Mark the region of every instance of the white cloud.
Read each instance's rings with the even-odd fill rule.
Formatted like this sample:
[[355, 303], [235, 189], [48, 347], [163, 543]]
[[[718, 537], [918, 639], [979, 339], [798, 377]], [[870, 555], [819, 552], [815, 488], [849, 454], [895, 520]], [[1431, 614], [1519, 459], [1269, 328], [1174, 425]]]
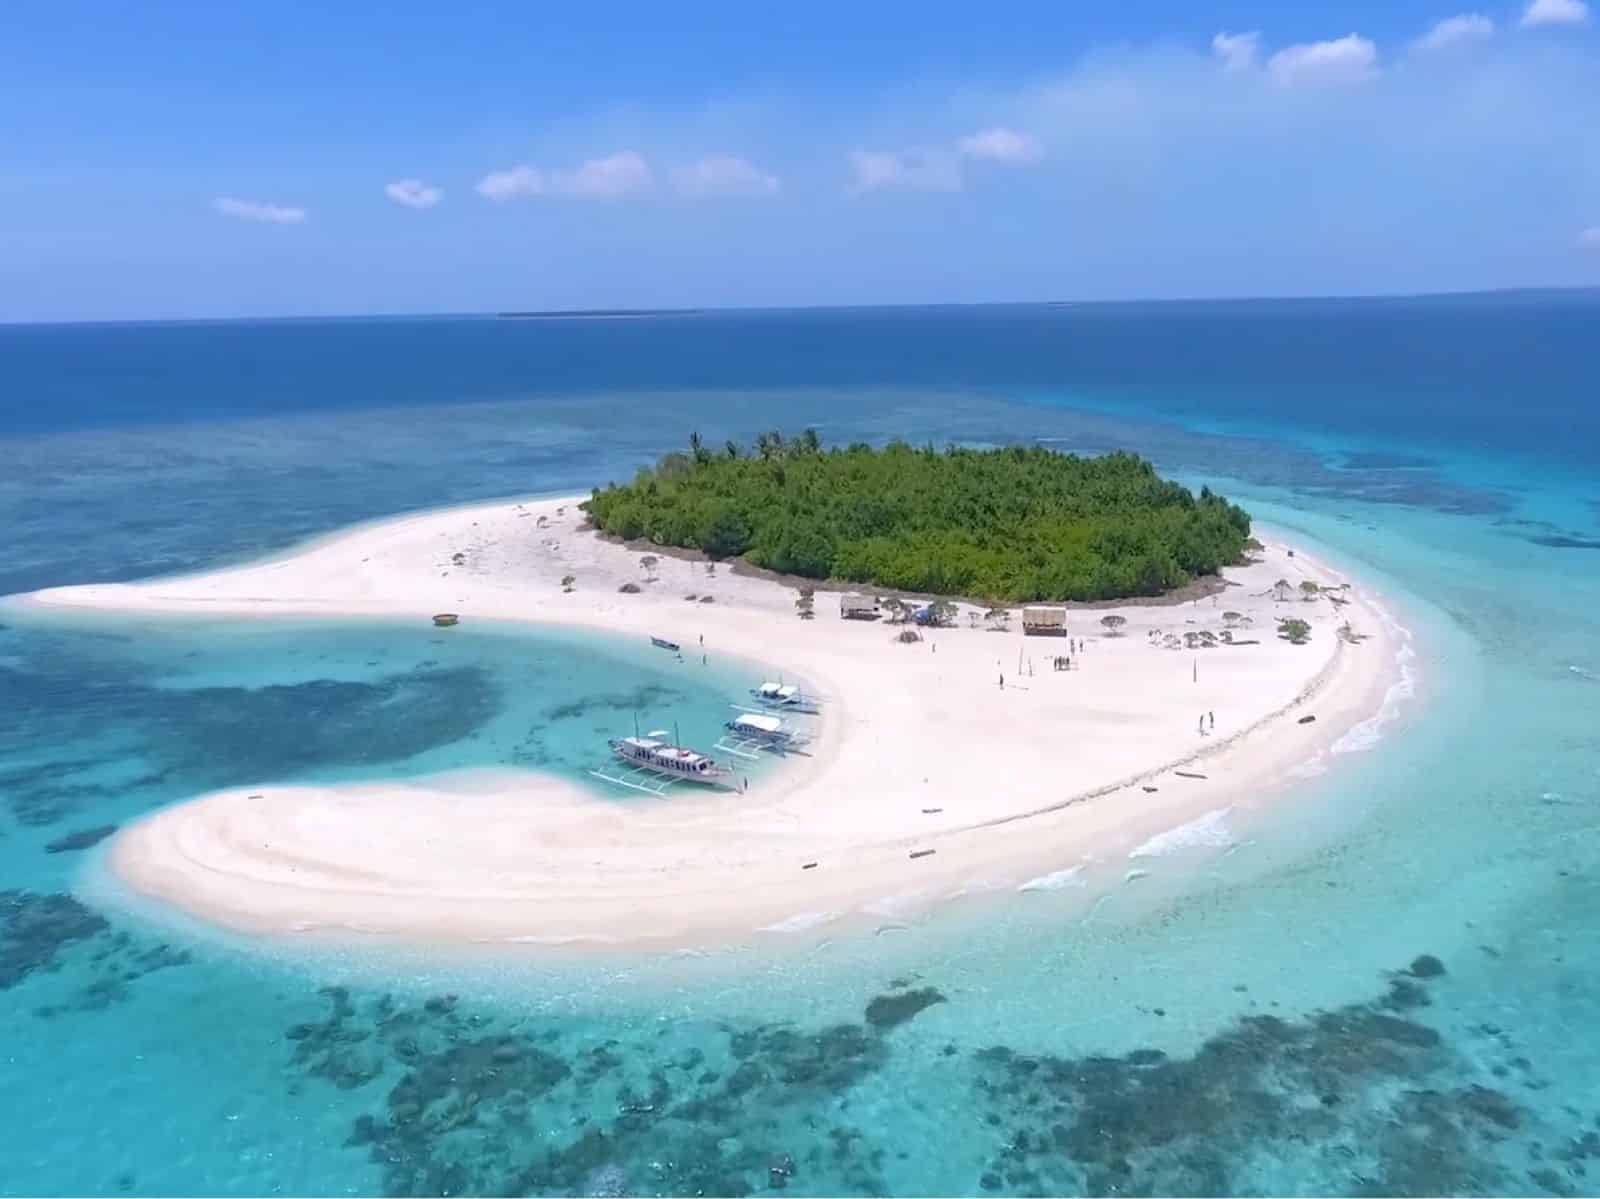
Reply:
[[386, 184], [384, 190], [387, 197], [397, 204], [414, 209], [428, 209], [438, 204], [442, 197], [442, 190], [417, 179], [402, 179]]
[[857, 194], [891, 188], [936, 191], [958, 191], [962, 185], [959, 161], [954, 155], [938, 151], [916, 150], [897, 152], [855, 150], [849, 156], [853, 177], [851, 192]]
[[1261, 36], [1259, 32], [1253, 31], [1235, 34], [1220, 32], [1213, 37], [1211, 47], [1214, 55], [1221, 60], [1226, 71], [1237, 72], [1247, 70], [1255, 64], [1259, 51]]
[[707, 155], [687, 166], [677, 168], [673, 173], [673, 180], [679, 192], [687, 196], [698, 197], [730, 196], [753, 197], [776, 195], [780, 190], [780, 182], [776, 176], [762, 170], [746, 159], [731, 155]]
[[304, 221], [307, 214], [305, 208], [265, 203], [224, 196], [213, 200], [213, 207], [218, 213], [240, 219], [273, 224], [297, 224]]
[[962, 138], [957, 145], [961, 154], [974, 159], [1014, 165], [1022, 165], [1038, 161], [1044, 155], [1041, 146], [1033, 136], [1002, 127], [993, 127]]
[[546, 194], [545, 173], [529, 166], [517, 166], [507, 170], [492, 172], [486, 175], [477, 183], [475, 190], [486, 199], [502, 202], [521, 196]]
[[1584, 0], [1530, 0], [1520, 22], [1523, 27], [1530, 27], [1583, 24], [1589, 19], [1589, 9]]
[[1289, 46], [1272, 55], [1267, 64], [1268, 70], [1274, 80], [1284, 86], [1342, 84], [1360, 83], [1375, 75], [1377, 49], [1370, 40], [1353, 33], [1337, 39]]
[[1492, 36], [1495, 30], [1494, 22], [1486, 16], [1476, 13], [1467, 13], [1446, 18], [1439, 21], [1424, 35], [1414, 43], [1417, 49], [1425, 51], [1436, 51], [1460, 44], [1487, 39]]
[[1582, 248], [1600, 251], [1600, 224], [1583, 230], [1578, 237], [1578, 245]]
[[553, 172], [550, 179], [551, 189], [557, 194], [577, 197], [612, 199], [653, 188], [654, 180], [650, 167], [642, 156], [632, 151], [624, 151], [602, 158], [586, 160], [574, 170]]
[[650, 167], [642, 156], [632, 151], [624, 151], [607, 157], [587, 160], [574, 169], [547, 171], [524, 165], [486, 174], [474, 188], [482, 196], [493, 201], [502, 202], [520, 197], [543, 195], [583, 198], [612, 199], [652, 189], [654, 180]]

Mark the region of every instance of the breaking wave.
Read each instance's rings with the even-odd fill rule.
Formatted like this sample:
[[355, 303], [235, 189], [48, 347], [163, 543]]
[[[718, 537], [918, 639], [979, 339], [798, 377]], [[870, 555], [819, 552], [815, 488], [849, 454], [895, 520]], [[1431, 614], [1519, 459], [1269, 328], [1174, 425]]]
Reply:
[[1168, 856], [1195, 848], [1227, 848], [1235, 842], [1225, 820], [1232, 807], [1226, 807], [1211, 811], [1189, 822], [1152, 837], [1130, 852], [1129, 859]]

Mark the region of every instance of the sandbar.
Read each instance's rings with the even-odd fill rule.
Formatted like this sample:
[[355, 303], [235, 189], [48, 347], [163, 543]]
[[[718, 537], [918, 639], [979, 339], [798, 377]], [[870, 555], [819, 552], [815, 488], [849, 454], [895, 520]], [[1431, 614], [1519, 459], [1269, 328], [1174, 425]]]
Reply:
[[[826, 698], [812, 757], [796, 757], [743, 794], [673, 790], [666, 798], [610, 803], [576, 780], [505, 769], [419, 780], [330, 786], [260, 784], [178, 802], [122, 829], [106, 858], [123, 885], [207, 922], [244, 933], [420, 944], [475, 943], [661, 949], [735, 944], [870, 913], [887, 901], [929, 904], [976, 887], [1014, 889], [1092, 858], [1122, 855], [1161, 831], [1223, 807], [1260, 805], [1292, 792], [1297, 770], [1380, 710], [1394, 680], [1401, 633], [1375, 596], [1303, 550], [1271, 539], [1251, 564], [1226, 570], [1222, 593], [1178, 604], [1073, 609], [1069, 634], [1084, 643], [1070, 672], [1051, 668], [1064, 641], [971, 626], [965, 605], [956, 625], [903, 645], [887, 623], [840, 619], [839, 592], [818, 588], [815, 620], [797, 618], [794, 589], [783, 583], [662, 555], [658, 581], [623, 595], [620, 584], [641, 581], [640, 552], [596, 535], [571, 497], [459, 506], [363, 525], [261, 563], [142, 583], [77, 586], [33, 593], [22, 602], [47, 608], [256, 618], [311, 617], [491, 620], [574, 627], [639, 638], [658, 635], [750, 664], [752, 686], [773, 663]], [[1161, 638], [1225, 629], [1249, 645], [1169, 649]], [[1274, 635], [1284, 615], [1310, 623], [1310, 642], [1294, 646]], [[1106, 613], [1127, 618], [1118, 636], [1100, 623]], [[684, 602], [688, 590], [715, 595], [714, 604]], [[1323, 590], [1309, 601], [1298, 590], [1307, 579]]]

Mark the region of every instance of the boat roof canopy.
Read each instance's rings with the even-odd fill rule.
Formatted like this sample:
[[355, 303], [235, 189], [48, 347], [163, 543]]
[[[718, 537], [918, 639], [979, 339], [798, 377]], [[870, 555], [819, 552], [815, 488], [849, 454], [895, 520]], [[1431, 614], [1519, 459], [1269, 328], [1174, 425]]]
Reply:
[[653, 734], [647, 737], [626, 737], [622, 739], [623, 743], [640, 750], [651, 752], [661, 757], [671, 758], [689, 765], [711, 761], [706, 755], [683, 747], [672, 745]]
[[780, 731], [782, 727], [782, 720], [775, 716], [760, 714], [740, 715], [734, 722], [739, 727], [758, 730], [769, 733], [774, 733]]

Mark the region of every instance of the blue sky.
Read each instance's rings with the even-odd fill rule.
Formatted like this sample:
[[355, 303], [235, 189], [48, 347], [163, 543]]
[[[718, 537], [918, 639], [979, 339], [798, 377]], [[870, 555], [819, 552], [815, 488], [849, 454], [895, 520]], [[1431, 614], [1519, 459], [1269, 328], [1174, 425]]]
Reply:
[[1583, 0], [1265, 4], [1253, 0], [1011, 4], [599, 5], [395, 2], [364, 14], [340, 5], [6, 0], [0, 25], [0, 321], [497, 310], [501, 308], [830, 304], [1395, 292], [1600, 283], [1600, 16]]

